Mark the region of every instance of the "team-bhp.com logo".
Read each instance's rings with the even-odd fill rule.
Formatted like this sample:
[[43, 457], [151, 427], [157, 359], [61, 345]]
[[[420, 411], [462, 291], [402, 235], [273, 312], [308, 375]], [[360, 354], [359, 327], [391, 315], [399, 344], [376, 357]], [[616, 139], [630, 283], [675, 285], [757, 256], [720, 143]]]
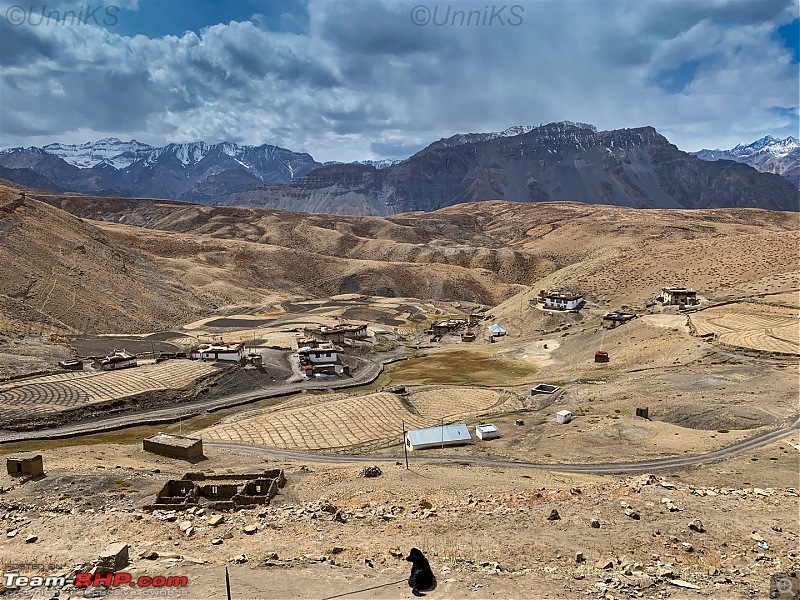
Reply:
[[[141, 576], [135, 579], [130, 573], [121, 572], [102, 574], [97, 573], [81, 572], [76, 573], [74, 577], [54, 576], [24, 576], [14, 572], [7, 572], [3, 574], [3, 579], [6, 589], [33, 588], [43, 588], [58, 589], [71, 585], [77, 588], [106, 587], [115, 587], [142, 588], [141, 596], [156, 595], [163, 595], [163, 593], [156, 593], [157, 590], [164, 590], [168, 588], [187, 588], [189, 579], [185, 576]], [[171, 596], [186, 595], [187, 590], [172, 590]]]
[[504, 26], [517, 27], [523, 23], [524, 6], [518, 4], [512, 5], [487, 5], [482, 9], [470, 10], [462, 8], [455, 8], [452, 4], [442, 5], [437, 4], [432, 6], [421, 4], [412, 9], [410, 15], [412, 23], [418, 26], [432, 25], [438, 27], [475, 27]]
[[58, 9], [50, 8], [46, 4], [38, 5], [29, 5], [13, 4], [6, 9], [5, 18], [10, 25], [15, 26], [27, 25], [32, 26], [66, 26], [89, 25], [112, 27], [118, 24], [118, 17], [119, 7], [114, 5], [82, 5], [76, 9]]

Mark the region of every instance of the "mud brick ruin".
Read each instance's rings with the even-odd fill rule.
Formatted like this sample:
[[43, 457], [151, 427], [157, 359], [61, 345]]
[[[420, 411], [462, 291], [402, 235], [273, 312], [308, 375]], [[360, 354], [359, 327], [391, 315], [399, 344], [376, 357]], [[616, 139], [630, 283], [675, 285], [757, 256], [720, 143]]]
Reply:
[[157, 495], [155, 503], [144, 508], [150, 510], [184, 510], [188, 508], [202, 506], [217, 510], [231, 510], [267, 504], [287, 482], [282, 469], [273, 469], [261, 473], [209, 475], [197, 472], [185, 474], [181, 480], [168, 480]]

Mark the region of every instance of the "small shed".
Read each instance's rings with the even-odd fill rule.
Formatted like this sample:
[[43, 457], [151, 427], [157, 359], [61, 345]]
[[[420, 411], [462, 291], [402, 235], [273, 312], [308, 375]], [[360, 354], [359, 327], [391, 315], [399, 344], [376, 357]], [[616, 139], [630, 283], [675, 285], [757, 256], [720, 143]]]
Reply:
[[495, 425], [491, 424], [482, 424], [476, 425], [475, 428], [476, 436], [482, 440], [487, 440], [499, 438], [500, 434], [499, 429]]
[[498, 337], [505, 336], [507, 333], [505, 329], [499, 324], [494, 324], [489, 328], [489, 332], [491, 336]]
[[556, 419], [558, 423], [565, 424], [570, 422], [573, 418], [573, 414], [568, 410], [561, 410], [556, 413]]
[[99, 555], [98, 566], [107, 569], [114, 571], [120, 571], [129, 565], [129, 545], [121, 542], [119, 543], [113, 543], [107, 546]]
[[406, 432], [405, 439], [406, 446], [409, 451], [423, 449], [466, 444], [472, 442], [472, 438], [467, 428], [466, 424], [451, 424], [422, 429], [410, 430]]
[[168, 457], [188, 460], [193, 460], [203, 458], [203, 453], [202, 440], [200, 439], [168, 434], [160, 432], [152, 436], [143, 440], [143, 450]]
[[43, 465], [43, 459], [41, 454], [20, 454], [7, 458], [7, 470], [9, 475], [14, 476], [38, 476], [44, 474]]
[[609, 355], [607, 351], [601, 351], [596, 351], [594, 357], [594, 363], [609, 363]]

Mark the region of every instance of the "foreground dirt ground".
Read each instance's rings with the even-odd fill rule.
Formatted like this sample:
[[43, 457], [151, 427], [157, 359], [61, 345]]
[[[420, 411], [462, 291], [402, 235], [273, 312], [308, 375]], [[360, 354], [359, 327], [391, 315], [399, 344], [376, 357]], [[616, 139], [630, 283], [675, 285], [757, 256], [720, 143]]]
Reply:
[[[437, 577], [437, 588], [427, 594], [432, 598], [767, 598], [771, 575], [798, 568], [798, 455], [789, 438], [738, 458], [690, 471], [631, 477], [583, 476], [518, 469], [491, 469], [455, 463], [449, 466], [426, 464], [422, 454], [413, 455], [410, 470], [394, 461], [375, 462], [383, 471], [378, 478], [361, 477], [363, 464], [277, 463], [249, 454], [207, 448], [207, 459], [195, 465], [142, 452], [140, 444], [67, 446], [44, 451], [46, 477], [25, 482], [2, 476], [0, 506], [7, 533], [0, 541], [0, 558], [4, 565], [53, 564], [68, 570], [91, 562], [108, 543], [121, 541], [131, 544], [132, 575], [187, 575], [186, 598], [225, 598], [224, 566], [230, 567], [233, 598], [411, 598], [405, 582], [409, 566], [402, 558], [412, 546], [427, 553]], [[221, 525], [209, 525], [209, 516], [142, 510], [164, 483], [194, 469], [217, 473], [247, 472], [276, 467], [285, 468], [288, 483], [268, 507], [224, 513]], [[192, 521], [192, 535], [182, 533], [181, 523]], [[702, 533], [688, 528], [696, 519], [702, 523]], [[258, 531], [248, 536], [243, 529], [254, 524]], [[59, 598], [83, 596], [74, 590]], [[559, 519], [547, 520], [555, 509]]]

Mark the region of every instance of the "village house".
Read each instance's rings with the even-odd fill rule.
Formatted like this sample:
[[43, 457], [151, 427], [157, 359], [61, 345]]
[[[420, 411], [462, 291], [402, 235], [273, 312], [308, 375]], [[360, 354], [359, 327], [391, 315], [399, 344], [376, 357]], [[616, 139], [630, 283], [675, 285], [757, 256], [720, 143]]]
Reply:
[[191, 350], [190, 357], [196, 360], [208, 360], [217, 361], [240, 362], [246, 358], [246, 349], [245, 344], [241, 342], [233, 343], [219, 341], [211, 344], [204, 344]]
[[98, 359], [95, 363], [95, 367], [105, 371], [115, 370], [138, 366], [137, 356], [129, 353], [123, 349], [124, 350], [115, 350], [111, 355]]
[[203, 451], [202, 440], [200, 439], [168, 434], [160, 432], [143, 440], [143, 450], [164, 456], [192, 461], [204, 458]]
[[695, 290], [679, 287], [664, 287], [661, 292], [660, 301], [665, 305], [685, 305], [685, 306], [698, 304], [697, 294]]
[[635, 314], [620, 312], [612, 312], [605, 315], [602, 320], [602, 328], [611, 329], [615, 328], [637, 317]]
[[434, 336], [439, 337], [461, 328], [466, 325], [466, 319], [455, 318], [453, 319], [447, 319], [433, 323], [431, 330]]
[[354, 339], [365, 339], [368, 335], [366, 324], [340, 324], [333, 326], [305, 327], [302, 331], [307, 338], [328, 342], [340, 344], [344, 343], [345, 338]]
[[541, 290], [539, 297], [544, 304], [546, 308], [553, 308], [559, 310], [579, 310], [585, 302], [583, 296], [579, 294], [568, 292], [560, 292]]

